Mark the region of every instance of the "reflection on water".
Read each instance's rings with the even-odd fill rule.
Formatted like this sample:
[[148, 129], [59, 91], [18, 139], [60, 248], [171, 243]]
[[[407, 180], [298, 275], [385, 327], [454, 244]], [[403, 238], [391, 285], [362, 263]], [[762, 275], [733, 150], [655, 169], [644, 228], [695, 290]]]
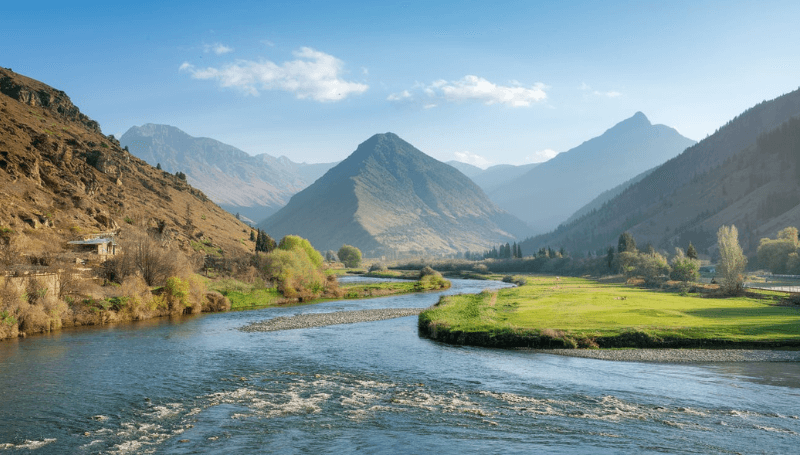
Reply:
[[[278, 452], [351, 453], [490, 452], [602, 453], [747, 452], [791, 453], [800, 444], [799, 365], [778, 363], [694, 365], [619, 363], [528, 352], [485, 349], [444, 345], [417, 337], [416, 317], [268, 333], [243, 333], [237, 328], [264, 319], [295, 314], [382, 308], [426, 307], [438, 301], [439, 292], [232, 313], [77, 330], [0, 344], [0, 451], [27, 453], [246, 453]], [[475, 292], [501, 283], [456, 280], [448, 293]]]

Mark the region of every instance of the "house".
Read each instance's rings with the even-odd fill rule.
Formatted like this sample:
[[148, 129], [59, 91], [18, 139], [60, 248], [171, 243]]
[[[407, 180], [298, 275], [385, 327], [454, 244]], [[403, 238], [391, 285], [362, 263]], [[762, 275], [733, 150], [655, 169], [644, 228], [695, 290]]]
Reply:
[[81, 240], [68, 242], [69, 244], [75, 245], [77, 252], [92, 253], [102, 256], [113, 256], [119, 253], [114, 233], [106, 233], [104, 234], [97, 234]]

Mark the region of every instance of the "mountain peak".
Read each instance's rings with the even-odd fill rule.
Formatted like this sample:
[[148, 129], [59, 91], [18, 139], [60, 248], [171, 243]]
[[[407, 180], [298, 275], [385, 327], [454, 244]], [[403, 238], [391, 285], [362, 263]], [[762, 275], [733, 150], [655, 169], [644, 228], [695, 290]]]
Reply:
[[633, 116], [620, 122], [609, 130], [617, 132], [633, 130], [650, 127], [652, 125], [646, 115], [640, 111], [637, 111]]

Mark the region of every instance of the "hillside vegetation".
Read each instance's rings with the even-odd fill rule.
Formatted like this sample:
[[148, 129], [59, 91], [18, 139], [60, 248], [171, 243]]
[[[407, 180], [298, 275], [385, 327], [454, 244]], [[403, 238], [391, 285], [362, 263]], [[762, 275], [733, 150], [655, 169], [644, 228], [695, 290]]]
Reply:
[[712, 135], [660, 166], [650, 174], [592, 212], [559, 227], [555, 231], [526, 240], [522, 245], [526, 255], [546, 246], [563, 247], [575, 254], [593, 253], [613, 245], [621, 232], [630, 231], [641, 244], [650, 243], [658, 248], [669, 249], [674, 246], [684, 246], [691, 241], [703, 255], [715, 252], [715, 232], [722, 225], [736, 225], [740, 232], [740, 241], [747, 254], [753, 255], [761, 237], [773, 237], [786, 226], [800, 224], [800, 212], [798, 195], [797, 138], [799, 124], [796, 118], [800, 113], [800, 89], [754, 107], [735, 118]]

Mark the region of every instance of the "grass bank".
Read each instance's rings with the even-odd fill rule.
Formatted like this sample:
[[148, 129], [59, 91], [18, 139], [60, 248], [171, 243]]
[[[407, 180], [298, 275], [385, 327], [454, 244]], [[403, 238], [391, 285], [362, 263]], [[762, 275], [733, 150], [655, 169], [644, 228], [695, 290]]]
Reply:
[[419, 316], [420, 333], [433, 339], [455, 344], [501, 347], [559, 348], [668, 347], [759, 347], [763, 348], [800, 347], [800, 307], [784, 303], [782, 294], [771, 292], [750, 293], [747, 297], [712, 298], [700, 293], [675, 293], [629, 286], [621, 283], [602, 283], [587, 279], [532, 275], [524, 286], [479, 294], [443, 297], [438, 304]]
[[231, 301], [231, 311], [238, 311], [296, 304], [311, 304], [326, 301], [360, 299], [429, 291], [440, 290], [449, 288], [451, 283], [446, 280], [438, 280], [425, 277], [421, 280], [396, 282], [340, 284], [334, 295], [324, 295], [320, 298], [301, 303], [296, 299], [289, 299], [280, 294], [276, 288], [266, 288], [262, 285], [245, 283], [234, 279], [228, 279], [209, 282], [208, 287], [220, 293]]

